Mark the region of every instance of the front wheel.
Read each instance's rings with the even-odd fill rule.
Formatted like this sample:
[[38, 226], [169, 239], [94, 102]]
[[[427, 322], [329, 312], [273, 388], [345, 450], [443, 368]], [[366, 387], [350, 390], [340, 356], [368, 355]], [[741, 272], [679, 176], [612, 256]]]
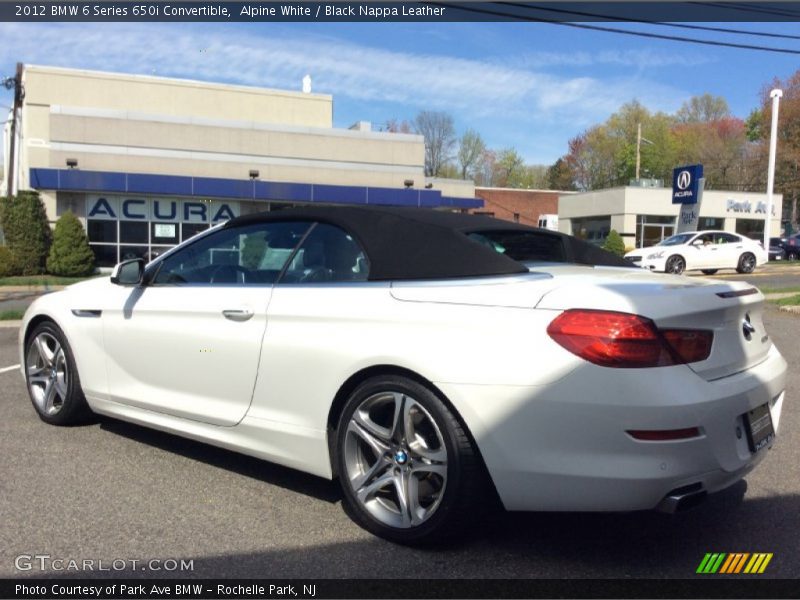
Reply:
[[412, 544], [436, 542], [467, 530], [482, 506], [486, 485], [482, 464], [475, 448], [456, 417], [435, 393], [415, 381], [399, 376], [374, 377], [358, 387], [349, 398], [342, 412], [337, 429], [337, 467], [344, 498], [344, 506], [350, 517], [367, 531], [394, 542]]
[[741, 255], [736, 269], [738, 273], [747, 274], [753, 272], [756, 266], [756, 258], [754, 254], [748, 252]]
[[667, 273], [679, 275], [685, 271], [686, 265], [685, 261], [682, 256], [677, 255], [673, 255], [668, 258], [665, 264], [665, 272]]
[[798, 259], [798, 253], [795, 251], [791, 251], [787, 253], [786, 259], [789, 261], [794, 261]]
[[92, 415], [83, 394], [71, 349], [62, 331], [50, 321], [39, 324], [27, 338], [25, 350], [25, 371], [28, 390], [31, 401], [40, 418], [47, 423], [55, 425], [74, 425], [85, 421]]

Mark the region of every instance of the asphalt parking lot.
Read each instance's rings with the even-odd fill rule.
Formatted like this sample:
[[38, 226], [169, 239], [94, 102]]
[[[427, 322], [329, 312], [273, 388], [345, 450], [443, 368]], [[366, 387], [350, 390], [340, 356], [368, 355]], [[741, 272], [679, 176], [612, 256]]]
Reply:
[[[419, 550], [397, 546], [373, 537], [356, 527], [342, 511], [337, 484], [236, 454], [109, 419], [87, 426], [63, 429], [45, 425], [34, 414], [18, 372], [0, 373], [0, 562], [0, 577], [53, 576], [59, 572], [15, 569], [15, 558], [21, 555], [48, 555], [53, 559], [111, 561], [193, 560], [193, 571], [142, 571], [140, 566], [119, 571], [66, 573], [71, 576], [306, 578], [690, 578], [706, 552], [770, 552], [775, 554], [763, 577], [800, 578], [798, 533], [800, 526], [800, 414], [797, 403], [800, 386], [800, 317], [768, 308], [765, 325], [791, 366], [779, 439], [763, 464], [742, 483], [690, 512], [672, 516], [654, 513], [606, 514], [500, 514], [477, 524], [473, 536], [451, 547]], [[16, 363], [16, 328], [0, 329], [0, 369]]]

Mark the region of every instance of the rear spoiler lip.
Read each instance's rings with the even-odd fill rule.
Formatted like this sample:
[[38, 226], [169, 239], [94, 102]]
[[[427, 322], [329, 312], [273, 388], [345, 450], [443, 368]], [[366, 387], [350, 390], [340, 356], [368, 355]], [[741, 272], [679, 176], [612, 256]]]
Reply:
[[758, 293], [757, 288], [753, 287], [744, 289], [732, 291], [722, 292], [717, 293], [716, 295], [721, 298], [734, 298], [756, 294]]

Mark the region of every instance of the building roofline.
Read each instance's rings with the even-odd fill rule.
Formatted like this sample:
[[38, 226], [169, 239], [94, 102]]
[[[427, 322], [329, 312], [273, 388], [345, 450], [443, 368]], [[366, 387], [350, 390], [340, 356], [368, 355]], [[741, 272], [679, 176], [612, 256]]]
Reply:
[[51, 66], [30, 64], [24, 64], [24, 72], [28, 71], [60, 74], [77, 75], [99, 79], [131, 80], [160, 85], [178, 85], [182, 86], [222, 90], [228, 90], [259, 95], [276, 95], [294, 98], [313, 98], [317, 100], [329, 100], [332, 104], [333, 98], [332, 94], [309, 93], [304, 92], [235, 84], [229, 84], [197, 80], [150, 75], [134, 74]]
[[542, 193], [565, 194], [576, 194], [581, 192], [561, 190], [541, 189], [519, 188], [498, 187], [480, 186], [475, 186], [476, 193], [478, 190], [499, 191], [528, 192], [531, 193]]

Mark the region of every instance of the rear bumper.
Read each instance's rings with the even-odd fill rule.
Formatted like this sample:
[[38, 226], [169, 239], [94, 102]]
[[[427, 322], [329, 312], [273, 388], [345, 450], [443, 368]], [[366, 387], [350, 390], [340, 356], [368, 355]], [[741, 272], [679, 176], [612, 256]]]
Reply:
[[[654, 509], [671, 490], [698, 483], [709, 493], [729, 487], [753, 469], [769, 453], [766, 448], [754, 455], [748, 448], [743, 414], [758, 406], [768, 402], [776, 434], [779, 428], [787, 363], [773, 346], [765, 361], [747, 371], [708, 383], [685, 366], [651, 369], [608, 369], [585, 363], [561, 380], [545, 386], [480, 386], [437, 383], [458, 409], [475, 438], [504, 505], [508, 510], [562, 511], [622, 511]], [[701, 435], [695, 438], [668, 442], [637, 441], [625, 431], [679, 429], [699, 426]]]

